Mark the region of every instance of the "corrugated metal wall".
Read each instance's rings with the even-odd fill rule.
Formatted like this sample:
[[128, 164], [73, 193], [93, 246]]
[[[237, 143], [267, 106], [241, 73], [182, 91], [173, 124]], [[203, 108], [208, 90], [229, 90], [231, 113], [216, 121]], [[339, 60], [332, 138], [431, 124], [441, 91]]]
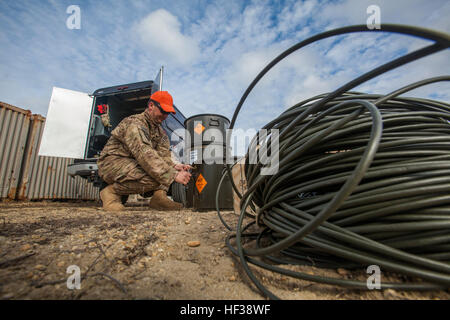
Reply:
[[39, 115], [32, 115], [30, 111], [25, 110], [0, 102], [0, 122], [1, 126], [0, 141], [1, 162], [0, 167], [0, 178], [1, 198], [24, 200], [55, 199], [66, 199], [99, 200], [99, 190], [86, 180], [79, 177], [73, 178], [67, 174], [67, 165], [73, 163], [74, 159], [38, 156], [39, 145], [41, 140], [45, 122], [45, 118]]
[[20, 109], [5, 103], [0, 103], [0, 146], [1, 150], [0, 161], [0, 197], [14, 199], [19, 183], [21, 166], [31, 120], [31, 111]]

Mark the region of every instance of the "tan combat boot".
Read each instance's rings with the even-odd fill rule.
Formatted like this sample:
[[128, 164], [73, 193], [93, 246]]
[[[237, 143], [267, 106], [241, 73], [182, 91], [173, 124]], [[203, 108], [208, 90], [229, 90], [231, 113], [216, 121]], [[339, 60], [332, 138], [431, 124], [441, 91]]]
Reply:
[[121, 211], [125, 209], [121, 202], [121, 196], [116, 193], [113, 187], [113, 185], [109, 185], [103, 189], [100, 193], [100, 197], [103, 203], [103, 209], [109, 211]]
[[168, 198], [166, 192], [162, 190], [158, 190], [156, 191], [155, 191], [150, 201], [149, 206], [151, 208], [158, 210], [168, 211], [169, 210], [179, 210], [183, 207], [182, 204], [173, 201]]

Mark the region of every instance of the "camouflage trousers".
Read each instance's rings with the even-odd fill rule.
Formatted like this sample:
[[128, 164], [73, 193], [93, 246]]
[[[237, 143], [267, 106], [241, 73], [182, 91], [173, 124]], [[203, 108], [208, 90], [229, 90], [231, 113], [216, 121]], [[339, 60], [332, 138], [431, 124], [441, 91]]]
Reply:
[[138, 163], [134, 159], [115, 156], [112, 155], [107, 157], [100, 162], [98, 162], [98, 171], [99, 175], [107, 184], [112, 185], [117, 194], [121, 195], [138, 194], [143, 194], [158, 190], [163, 190], [167, 192], [170, 186], [161, 184], [146, 173]]

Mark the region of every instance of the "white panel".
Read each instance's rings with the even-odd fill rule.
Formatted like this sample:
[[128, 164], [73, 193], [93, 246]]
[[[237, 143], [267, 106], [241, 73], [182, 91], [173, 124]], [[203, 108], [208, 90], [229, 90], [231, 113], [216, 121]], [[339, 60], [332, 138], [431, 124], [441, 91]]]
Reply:
[[54, 87], [50, 102], [39, 152], [39, 155], [44, 156], [62, 157], [83, 159], [91, 112], [93, 98], [85, 93]]

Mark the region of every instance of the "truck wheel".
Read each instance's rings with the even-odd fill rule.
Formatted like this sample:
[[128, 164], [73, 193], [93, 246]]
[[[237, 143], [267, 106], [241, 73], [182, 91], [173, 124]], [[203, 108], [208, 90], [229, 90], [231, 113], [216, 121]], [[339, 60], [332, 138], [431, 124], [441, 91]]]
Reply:
[[172, 197], [172, 199], [176, 202], [183, 203], [181, 204], [186, 205], [186, 188], [184, 185], [174, 182], [171, 187]]

